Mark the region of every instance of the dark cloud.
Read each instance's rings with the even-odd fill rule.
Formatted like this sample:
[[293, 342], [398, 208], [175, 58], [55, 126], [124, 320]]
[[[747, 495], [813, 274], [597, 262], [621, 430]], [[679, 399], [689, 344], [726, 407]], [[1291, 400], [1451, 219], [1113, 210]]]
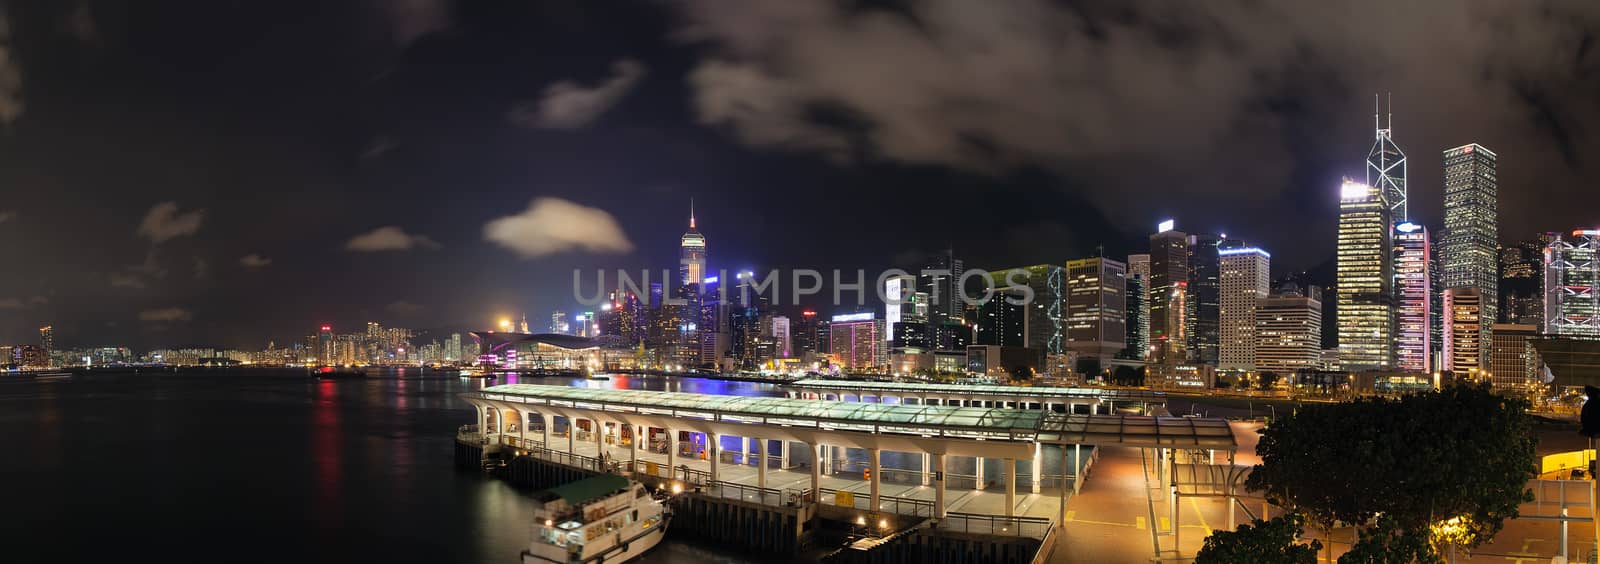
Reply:
[[592, 87], [585, 87], [573, 81], [565, 80], [557, 82], [547, 87], [538, 101], [524, 102], [513, 108], [508, 117], [512, 122], [523, 126], [554, 129], [575, 129], [589, 124], [616, 104], [628, 93], [645, 74], [644, 66], [632, 59], [623, 59], [612, 64], [612, 76]]
[[8, 127], [21, 116], [25, 108], [23, 96], [23, 77], [21, 64], [13, 46], [11, 27], [6, 4], [0, 2], [0, 128]]

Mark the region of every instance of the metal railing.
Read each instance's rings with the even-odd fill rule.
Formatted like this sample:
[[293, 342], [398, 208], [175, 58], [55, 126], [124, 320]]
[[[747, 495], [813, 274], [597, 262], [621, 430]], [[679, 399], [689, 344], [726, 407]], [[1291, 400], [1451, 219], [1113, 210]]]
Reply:
[[703, 490], [707, 495], [724, 499], [734, 499], [772, 506], [784, 506], [789, 500], [794, 499], [793, 490], [782, 490], [774, 488], [765, 488], [722, 481], [708, 483]]
[[[853, 498], [851, 505], [852, 508], [878, 512], [886, 512], [900, 515], [922, 517], [932, 517], [936, 514], [934, 501], [928, 500], [880, 495], [878, 508], [872, 508], [870, 493], [864, 492], [844, 491]], [[837, 494], [840, 490], [828, 488], [820, 488], [821, 498], [820, 503], [831, 505], [837, 505]]]
[[527, 446], [520, 447], [528, 451], [528, 456], [538, 459], [564, 465], [597, 472], [616, 472], [621, 470], [621, 464], [615, 461], [606, 461], [599, 458], [580, 455], [532, 445], [531, 441], [523, 441]]
[[1004, 516], [950, 512], [935, 524], [936, 528], [946, 531], [992, 535], [1025, 537], [1043, 539], [1048, 533], [1052, 525], [1051, 519], [1041, 517]]

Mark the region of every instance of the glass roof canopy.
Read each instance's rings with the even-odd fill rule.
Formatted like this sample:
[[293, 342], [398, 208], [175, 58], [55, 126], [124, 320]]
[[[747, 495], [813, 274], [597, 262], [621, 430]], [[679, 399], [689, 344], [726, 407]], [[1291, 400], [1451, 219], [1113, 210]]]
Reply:
[[638, 390], [614, 390], [526, 384], [492, 386], [466, 396], [496, 401], [620, 413], [630, 413], [707, 421], [944, 438], [1034, 441], [1049, 443], [1235, 449], [1236, 443], [1226, 421], [1219, 419], [1109, 415], [1064, 415], [1035, 410], [971, 407], [906, 405], [718, 395]]
[[1066, 398], [1099, 398], [1108, 400], [1164, 402], [1167, 395], [1163, 392], [1140, 390], [1127, 390], [1081, 387], [1031, 387], [987, 385], [937, 384], [806, 379], [788, 383], [787, 387], [802, 388], [842, 390], [869, 392], [896, 392], [904, 394], [933, 393], [957, 395], [986, 395], [1045, 399]]

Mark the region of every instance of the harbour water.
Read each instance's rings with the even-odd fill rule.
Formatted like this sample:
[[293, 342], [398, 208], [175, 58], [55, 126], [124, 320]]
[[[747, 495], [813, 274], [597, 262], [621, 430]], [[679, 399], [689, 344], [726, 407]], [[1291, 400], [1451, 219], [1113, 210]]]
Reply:
[[[0, 512], [0, 545], [19, 562], [107, 560], [333, 562], [514, 562], [527, 543], [532, 509], [527, 495], [495, 479], [453, 469], [451, 457], [454, 429], [473, 420], [472, 410], [456, 394], [484, 387], [484, 381], [408, 370], [363, 377], [318, 380], [296, 370], [221, 369], [158, 373], [90, 374], [50, 382], [0, 377], [0, 472], [5, 510]], [[775, 384], [617, 375], [606, 381], [548, 378], [523, 380], [532, 383], [744, 395], [783, 395]], [[772, 562], [772, 558], [727, 551], [670, 539], [640, 561], [648, 564]], [[510, 374], [497, 383], [517, 382]]]

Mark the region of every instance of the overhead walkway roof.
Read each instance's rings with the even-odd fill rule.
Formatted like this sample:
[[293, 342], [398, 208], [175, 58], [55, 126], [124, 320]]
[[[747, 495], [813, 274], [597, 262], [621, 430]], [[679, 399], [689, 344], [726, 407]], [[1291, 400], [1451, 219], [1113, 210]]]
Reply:
[[495, 385], [464, 397], [534, 406], [543, 405], [566, 409], [659, 416], [682, 419], [885, 434], [976, 440], [1003, 440], [1147, 447], [1233, 449], [1237, 445], [1225, 420], [1181, 417], [1155, 417], [1116, 415], [1065, 415], [1033, 410], [973, 407], [907, 405], [719, 395], [641, 390], [613, 390], [527, 384]]

